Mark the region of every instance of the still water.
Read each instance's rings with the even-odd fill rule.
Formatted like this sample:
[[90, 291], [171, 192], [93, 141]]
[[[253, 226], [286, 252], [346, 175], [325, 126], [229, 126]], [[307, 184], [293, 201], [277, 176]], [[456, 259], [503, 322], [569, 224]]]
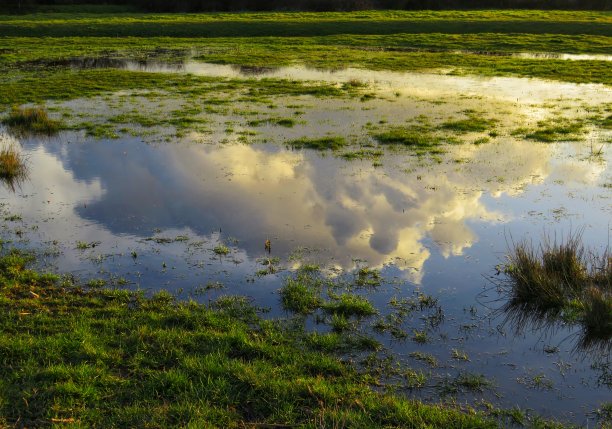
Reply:
[[[289, 129], [268, 125], [258, 128], [259, 140], [248, 144], [226, 138], [219, 144], [227, 113], [213, 115], [212, 131], [202, 137], [195, 133], [170, 143], [153, 143], [139, 136], [121, 135], [119, 139], [99, 140], [74, 131], [51, 138], [15, 138], [3, 129], [0, 141], [19, 145], [28, 160], [30, 176], [13, 190], [6, 186], [0, 190], [3, 238], [15, 246], [37, 250], [41, 266], [87, 279], [102, 278], [114, 286], [153, 291], [163, 289], [206, 303], [220, 295], [245, 295], [270, 311], [265, 317], [285, 317], [278, 294], [284, 278], [303, 262], [319, 263], [330, 277], [348, 275], [356, 268], [366, 266], [381, 270], [385, 283], [367, 294], [383, 315], [391, 297], [411, 297], [418, 291], [438, 298], [445, 315], [443, 323], [432, 327], [416, 316], [410, 329], [427, 329], [431, 340], [427, 345], [380, 336], [380, 340], [404, 364], [428, 373], [428, 385], [405, 394], [439, 402], [442, 384], [460, 374], [482, 374], [494, 384], [482, 392], [453, 394], [457, 401], [475, 404], [484, 399], [504, 408], [518, 407], [583, 424], [592, 424], [595, 410], [610, 398], [610, 358], [574, 350], [575, 330], [561, 327], [553, 332], [515, 331], [496, 310], [501, 306], [495, 286], [496, 271], [511, 243], [528, 237], [537, 243], [545, 233], [562, 237], [581, 229], [585, 245], [600, 253], [609, 245], [612, 215], [611, 162], [605, 131], [593, 130], [584, 141], [539, 143], [510, 135], [514, 118], [546, 117], [549, 102], [564, 94], [570, 103], [602, 103], [610, 94], [593, 85], [573, 85], [521, 79], [479, 79], [423, 75], [420, 80], [402, 81], [403, 100], [379, 99], [350, 109], [352, 100], [276, 99], [280, 113], [294, 109], [290, 103], [302, 102], [301, 124]], [[367, 122], [384, 117], [392, 124], [424, 112], [436, 117], [485, 103], [497, 116], [502, 135], [485, 144], [451, 144], [435, 159], [416, 157], [408, 150], [385, 150], [378, 159], [348, 160], [334, 153], [292, 149], [281, 142], [306, 135], [342, 134], [359, 139]], [[399, 76], [383, 72], [371, 83], [381, 95], [398, 88]], [[436, 368], [410, 356], [415, 351], [432, 354], [438, 361]], [[262, 275], [263, 262], [272, 257], [279, 258], [277, 273]], [[433, 105], [417, 97], [439, 97], [441, 93], [450, 96], [445, 105]], [[349, 69], [337, 81], [367, 77]], [[466, 352], [469, 361], [451, 359], [452, 349]], [[221, 243], [231, 248], [228, 255], [219, 255], [212, 250]], [[236, 129], [247, 127], [240, 118], [232, 117]], [[604, 146], [602, 153], [593, 154], [593, 141]], [[270, 255], [263, 246], [267, 239], [272, 243]], [[87, 99], [63, 107], [87, 105]], [[429, 78], [440, 84], [427, 85]]]

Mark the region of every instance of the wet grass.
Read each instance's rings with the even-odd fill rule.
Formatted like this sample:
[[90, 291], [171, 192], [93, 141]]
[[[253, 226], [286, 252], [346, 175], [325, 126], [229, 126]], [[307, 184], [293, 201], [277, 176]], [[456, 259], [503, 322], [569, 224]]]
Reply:
[[414, 150], [418, 154], [427, 153], [431, 154], [442, 153], [443, 151], [440, 147], [443, 142], [442, 138], [433, 134], [426, 126], [407, 126], [405, 127], [392, 127], [381, 132], [372, 133], [372, 137], [381, 144], [386, 145], [399, 145], [408, 147]]
[[504, 272], [507, 281], [502, 284], [502, 292], [507, 300], [502, 309], [507, 315], [507, 320], [521, 330], [528, 322], [541, 327], [546, 327], [560, 321], [573, 324], [579, 324], [582, 328], [578, 345], [585, 349], [600, 349], [609, 351], [612, 347], [612, 258], [607, 250], [601, 255], [597, 255], [585, 249], [581, 242], [581, 234], [574, 234], [562, 241], [546, 239], [538, 248], [530, 242], [524, 241], [514, 244], [510, 250]]
[[383, 151], [375, 149], [360, 149], [354, 151], [346, 152], [339, 155], [342, 158], [350, 161], [353, 160], [376, 160], [380, 159], [383, 155]]
[[184, 75], [174, 75], [140, 72], [112, 69], [95, 69], [91, 70], [55, 70], [40, 72], [25, 70], [13, 70], [0, 77], [0, 105], [11, 105], [27, 103], [41, 103], [47, 100], [66, 100], [91, 97], [122, 90], [130, 90], [165, 91], [185, 98], [194, 97], [204, 97], [213, 94], [230, 93], [235, 95], [234, 100], [249, 102], [268, 103], [271, 96], [290, 96], [309, 95], [317, 97], [341, 97], [350, 96], [348, 92], [330, 84], [285, 81], [264, 79], [260, 80], [232, 80]]
[[529, 133], [524, 136], [528, 139], [544, 142], [569, 141], [582, 139], [585, 129], [585, 125], [582, 121], [576, 120], [572, 121], [568, 120], [559, 120], [555, 121], [538, 122], [539, 129]]
[[287, 146], [299, 149], [307, 148], [321, 151], [330, 150], [336, 151], [346, 146], [348, 143], [344, 137], [336, 136], [327, 136], [329, 137], [312, 138], [304, 137], [286, 142]]
[[51, 135], [55, 134], [61, 129], [62, 125], [59, 121], [51, 119], [48, 115], [47, 111], [42, 107], [28, 107], [22, 108], [14, 106], [6, 117], [2, 119], [2, 123], [6, 125], [12, 131], [19, 134], [40, 134]]
[[409, 353], [409, 356], [417, 360], [422, 361], [428, 364], [429, 366], [434, 368], [438, 366], [438, 361], [435, 356], [434, 356], [430, 354], [417, 351]]
[[218, 255], [223, 256], [228, 255], [230, 252], [230, 250], [226, 245], [222, 244], [218, 244], [220, 245], [216, 245], [213, 249], [213, 252]]
[[440, 406], [429, 406], [372, 390], [369, 386], [372, 377], [357, 372], [354, 367], [325, 351], [327, 343], [333, 348], [342, 341], [337, 334], [309, 334], [303, 337], [296, 331], [287, 331], [279, 322], [261, 320], [248, 300], [238, 297], [224, 297], [215, 302], [212, 309], [190, 302], [179, 303], [169, 293], [161, 292], [147, 298], [141, 293], [112, 289], [84, 287], [67, 278], [37, 273], [27, 268], [28, 256], [11, 251], [0, 259], [0, 351], [4, 361], [0, 369], [0, 421], [2, 425], [45, 426], [64, 424], [91, 427], [185, 427], [333, 427], [334, 422], [342, 421], [349, 427], [494, 428], [497, 424], [479, 414], [468, 414]]
[[313, 312], [320, 307], [322, 301], [319, 295], [321, 290], [321, 282], [309, 274], [304, 272], [299, 272], [296, 277], [287, 279], [285, 284], [280, 292], [282, 305], [287, 310], [302, 314], [308, 314]]
[[[0, 103], [4, 105], [42, 102], [49, 99], [70, 99], [127, 89], [189, 90], [199, 79], [110, 69], [90, 70], [74, 70], [67, 66], [73, 58], [100, 58], [145, 60], [153, 58], [163, 61], [179, 62], [192, 52], [207, 62], [265, 67], [298, 64], [333, 69], [351, 66], [378, 70], [429, 71], [444, 70], [453, 74], [506, 75], [530, 76], [575, 82], [594, 82], [612, 84], [608, 61], [534, 60], [510, 57], [507, 52], [529, 52], [610, 53], [609, 14], [592, 12], [570, 13], [529, 11], [415, 12], [380, 11], [351, 13], [181, 14], [169, 15], [113, 14], [43, 14], [2, 17], [0, 27]], [[350, 81], [343, 87], [309, 88], [310, 95], [323, 96], [360, 91], [362, 82]], [[256, 88], [255, 93], [245, 95], [245, 101], [265, 97]], [[288, 91], [294, 84], [279, 86], [279, 92]]]
[[0, 148], [0, 180], [7, 185], [10, 189], [14, 190], [16, 185], [22, 182], [27, 177], [28, 173], [27, 163], [25, 158], [15, 144], [7, 144]]
[[461, 373], [454, 379], [448, 382], [448, 383], [444, 388], [447, 393], [456, 393], [460, 391], [482, 392], [486, 389], [489, 389], [493, 387], [493, 383], [484, 376], [485, 375], [470, 373]]
[[11, 182], [23, 178], [27, 175], [27, 167], [25, 159], [15, 144], [5, 144], [0, 150], [0, 179], [7, 182]]
[[455, 131], [460, 133], [475, 132], [482, 132], [486, 131], [492, 127], [496, 122], [482, 117], [474, 113], [469, 112], [467, 118], [458, 120], [444, 122], [441, 126], [442, 129], [450, 130]]
[[339, 296], [334, 296], [332, 300], [327, 302], [322, 305], [323, 310], [329, 313], [346, 317], [354, 316], [361, 317], [375, 315], [377, 312], [373, 305], [366, 298], [356, 295], [344, 293]]
[[292, 128], [299, 122], [294, 119], [290, 118], [268, 118], [266, 119], [262, 119], [249, 121], [246, 123], [250, 126], [256, 127], [268, 124], [282, 126], [288, 128]]

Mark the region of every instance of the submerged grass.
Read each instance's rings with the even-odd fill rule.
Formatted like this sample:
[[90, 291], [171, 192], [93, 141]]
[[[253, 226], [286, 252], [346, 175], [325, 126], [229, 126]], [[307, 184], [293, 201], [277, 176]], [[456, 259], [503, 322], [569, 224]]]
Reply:
[[192, 302], [178, 303], [169, 293], [161, 292], [146, 299], [143, 294], [116, 289], [88, 288], [61, 277], [37, 273], [26, 268], [30, 257], [14, 251], [0, 257], [0, 353], [4, 362], [0, 367], [0, 425], [33, 427], [66, 424], [88, 427], [334, 427], [334, 422], [342, 421], [348, 427], [494, 428], [497, 424], [479, 414], [467, 414], [440, 406], [430, 406], [370, 389], [371, 376], [361, 374], [326, 350], [325, 344], [337, 345], [341, 337], [336, 334], [312, 334], [296, 340], [297, 333], [283, 328], [286, 324], [262, 320], [244, 298], [225, 297], [210, 309]]
[[529, 322], [539, 326], [549, 326], [559, 320], [569, 323], [579, 323], [582, 327], [579, 345], [585, 348], [596, 348], [609, 351], [612, 347], [612, 257], [607, 250], [599, 256], [587, 251], [581, 243], [581, 234], [570, 235], [565, 241], [558, 242], [547, 239], [537, 248], [530, 242], [524, 241], [514, 244], [510, 250], [504, 272], [508, 281], [502, 284], [502, 290], [508, 300], [502, 309], [508, 314], [508, 320], [521, 329]]
[[61, 122], [49, 118], [47, 111], [42, 107], [30, 107], [22, 108], [14, 106], [6, 117], [1, 121], [12, 130], [20, 134], [42, 134], [51, 135], [57, 133], [61, 128]]

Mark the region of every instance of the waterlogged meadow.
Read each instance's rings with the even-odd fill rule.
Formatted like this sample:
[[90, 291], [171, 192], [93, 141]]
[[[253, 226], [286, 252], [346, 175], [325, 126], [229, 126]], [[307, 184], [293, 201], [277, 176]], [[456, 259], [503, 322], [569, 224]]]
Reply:
[[[232, 15], [231, 26], [253, 32], [251, 41], [224, 34], [218, 23], [229, 18], [220, 14], [207, 30], [165, 22], [172, 31], [192, 31], [193, 40], [148, 35], [150, 18], [136, 17], [132, 28], [122, 15], [110, 23], [127, 36], [110, 40], [95, 16], [79, 22], [42, 15], [7, 19], [0, 26], [2, 54], [0, 156], [2, 239], [2, 305], [7, 309], [0, 346], [20, 373], [5, 370], [0, 385], [0, 424], [162, 425], [356, 427], [553, 427], [572, 424], [607, 428], [611, 423], [611, 269], [609, 247], [612, 205], [609, 19], [607, 14], [550, 14], [550, 22], [535, 12], [517, 12], [524, 21], [500, 13], [501, 27], [484, 54], [464, 44], [489, 28], [483, 12], [457, 15], [458, 21], [474, 19], [472, 31], [446, 38], [432, 31], [448, 14], [371, 13], [364, 21], [393, 21], [391, 29], [367, 36], [351, 14], [302, 15]], [[318, 37], [303, 37], [303, 59], [290, 47], [298, 42], [282, 32], [290, 20], [302, 32], [328, 29]], [[539, 21], [558, 33], [563, 49], [535, 30]], [[521, 45], [502, 48], [514, 21]], [[339, 21], [354, 35], [331, 34], [329, 23]], [[59, 273], [57, 278], [25, 271], [26, 258], [36, 271]], [[37, 349], [49, 349], [49, 361], [38, 361]], [[212, 16], [175, 18], [206, 23]], [[64, 39], [39, 38], [44, 29]], [[412, 35], [401, 25], [418, 20]], [[445, 39], [438, 51], [427, 45]], [[568, 22], [562, 31], [552, 18]], [[30, 37], [21, 30], [33, 24]]]

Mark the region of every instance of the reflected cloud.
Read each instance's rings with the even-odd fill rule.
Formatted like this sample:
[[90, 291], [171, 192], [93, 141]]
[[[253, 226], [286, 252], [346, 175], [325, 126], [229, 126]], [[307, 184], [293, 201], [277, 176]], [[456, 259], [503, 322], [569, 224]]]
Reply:
[[[518, 195], [528, 183], [537, 183], [557, 174], [588, 179], [601, 172], [568, 163], [553, 165], [551, 146], [508, 141], [480, 146], [458, 146], [450, 156], [469, 160], [458, 168], [451, 163], [421, 166], [409, 174], [398, 168], [387, 168], [386, 164], [414, 162], [414, 158], [393, 153], [382, 159], [384, 168], [374, 168], [369, 163], [350, 162], [309, 151], [292, 151], [273, 146], [236, 144], [220, 146], [198, 145], [148, 145], [135, 141], [65, 145], [58, 142], [28, 143], [34, 174], [28, 188], [34, 195], [21, 204], [27, 212], [45, 213], [44, 201], [61, 201], [64, 229], [75, 235], [73, 226], [92, 221], [108, 237], [126, 236], [149, 237], [156, 230], [188, 230], [204, 238], [217, 231], [240, 240], [239, 246], [246, 256], [253, 259], [261, 255], [262, 243], [269, 238], [274, 242], [274, 253], [285, 256], [298, 246], [321, 250], [331, 265], [351, 269], [355, 259], [365, 260], [374, 268], [396, 261], [407, 279], [419, 284], [423, 277], [425, 264], [432, 254], [431, 242], [444, 258], [461, 255], [479, 240], [468, 224], [478, 222], [500, 223], [506, 220], [505, 214], [487, 207], [482, 196]], [[502, 174], [504, 180], [493, 180]]]

